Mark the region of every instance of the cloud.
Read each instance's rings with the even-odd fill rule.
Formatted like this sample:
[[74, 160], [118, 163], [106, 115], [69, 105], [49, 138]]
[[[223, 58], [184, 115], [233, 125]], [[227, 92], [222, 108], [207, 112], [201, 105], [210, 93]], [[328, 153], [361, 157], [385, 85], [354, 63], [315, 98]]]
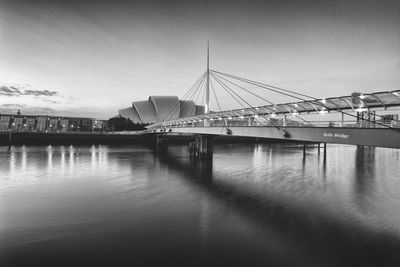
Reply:
[[29, 89], [19, 88], [15, 86], [7, 86], [3, 85], [1, 86], [0, 87], [0, 95], [11, 97], [26, 96], [43, 96], [48, 97], [57, 96], [60, 94], [56, 91], [41, 90]]
[[7, 114], [16, 114], [19, 109], [24, 115], [59, 115], [63, 112], [62, 111], [51, 108], [45, 107], [40, 107], [28, 105], [14, 104], [2, 104], [4, 105], [0, 105], [0, 113]]
[[23, 94], [19, 89], [13, 86], [0, 86], [0, 95], [9, 96], [19, 96]]
[[58, 92], [54, 91], [42, 90], [24, 90], [24, 95], [28, 95], [41, 96], [54, 96], [58, 95]]
[[25, 105], [17, 104], [4, 104], [0, 106], [0, 108], [21, 108]]

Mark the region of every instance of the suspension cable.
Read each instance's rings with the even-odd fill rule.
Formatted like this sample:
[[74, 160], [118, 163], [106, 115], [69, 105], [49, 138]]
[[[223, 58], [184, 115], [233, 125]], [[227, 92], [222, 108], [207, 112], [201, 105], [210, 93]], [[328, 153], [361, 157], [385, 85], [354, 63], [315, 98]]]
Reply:
[[[206, 74], [206, 72], [204, 72], [191, 87], [189, 90], [187, 90], [183, 97], [181, 99], [182, 101], [186, 99], [186, 97], [190, 96], [192, 95], [194, 91], [196, 91], [201, 81], [203, 81]], [[165, 117], [164, 121], [169, 120], [176, 111], [176, 110], [180, 108], [180, 102], [179, 100], [178, 104], [171, 108], [170, 110]], [[187, 103], [183, 103], [183, 107], [185, 110], [185, 106], [187, 105]]]
[[[309, 98], [314, 99], [312, 100], [316, 101], [320, 100], [314, 97], [299, 93], [289, 90], [278, 87], [265, 84], [236, 76], [213, 70], [211, 70], [211, 72], [227, 76], [228, 77], [244, 82], [263, 88], [267, 90], [273, 91], [277, 93], [291, 97], [300, 100], [304, 101], [308, 101], [310, 100], [306, 99], [292, 95], [289, 94], [289, 93]], [[361, 121], [362, 120], [377, 124], [383, 126], [387, 128], [393, 128], [393, 127], [374, 121], [372, 121], [366, 118], [361, 118]], [[345, 112], [338, 108], [337, 108], [333, 110], [335, 110], [340, 113], [359, 119], [360, 119], [360, 118], [355, 115]], [[319, 106], [323, 107], [329, 110], [331, 108], [322, 103], [313, 103]], [[279, 92], [283, 91], [288, 93]]]
[[[256, 109], [253, 107], [245, 100], [239, 95], [230, 88], [215, 76], [212, 74], [210, 75], [220, 84], [222, 88], [230, 94], [236, 101], [237, 102], [243, 107], [241, 108], [245, 108], [245, 106], [238, 100], [236, 98], [232, 93], [236, 95], [238, 97], [244, 102], [252, 109], [257, 113]], [[273, 125], [267, 118], [262, 115], [261, 115], [269, 124]], [[256, 118], [258, 122], [263, 123]]]
[[[301, 117], [297, 117], [296, 115], [296, 119], [297, 118], [311, 125], [312, 125], [312, 123], [308, 121]], [[246, 102], [252, 109], [256, 109], [255, 108]], [[245, 101], [242, 97], [241, 99], [244, 101]], [[263, 116], [265, 119], [267, 118]], [[273, 124], [270, 122], [269, 120], [270, 124]], [[233, 83], [232, 83], [232, 84], [236, 85]], [[239, 94], [238, 96], [240, 97]]]
[[272, 105], [273, 105], [275, 104], [270, 101], [250, 91], [230, 81], [226, 79], [220, 75], [216, 74], [213, 75], [215, 75], [219, 78], [227, 82], [228, 82], [233, 85], [253, 95], [254, 96], [255, 96], [263, 100]]

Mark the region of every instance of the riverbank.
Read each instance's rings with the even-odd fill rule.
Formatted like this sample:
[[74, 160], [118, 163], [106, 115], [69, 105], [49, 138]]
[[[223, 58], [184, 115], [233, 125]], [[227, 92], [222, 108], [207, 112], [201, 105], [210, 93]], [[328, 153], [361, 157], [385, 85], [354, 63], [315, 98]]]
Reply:
[[[29, 132], [15, 132], [10, 134], [9, 132], [0, 133], [0, 146], [19, 145], [81, 145], [104, 144], [117, 144], [121, 145], [138, 144], [151, 144], [155, 143], [155, 135], [147, 133], [123, 132], [100, 133], [94, 132], [85, 132], [51, 133]], [[246, 137], [224, 136], [216, 136], [214, 142], [217, 143], [254, 143], [283, 142], [279, 140], [262, 139]], [[175, 143], [184, 143], [188, 142], [192, 139], [191, 135], [172, 135], [168, 137], [168, 142]]]
[[10, 133], [0, 133], [0, 146], [16, 145], [81, 145], [104, 144], [137, 144], [142, 143], [151, 139], [148, 135], [132, 134], [103, 133], [79, 132], [57, 133], [24, 132], [20, 132], [12, 133], [10, 138]]

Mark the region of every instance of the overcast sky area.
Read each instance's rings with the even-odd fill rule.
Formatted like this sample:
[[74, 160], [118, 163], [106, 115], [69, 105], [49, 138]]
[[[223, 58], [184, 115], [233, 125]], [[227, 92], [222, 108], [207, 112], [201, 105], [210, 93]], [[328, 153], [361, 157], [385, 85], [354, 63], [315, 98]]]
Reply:
[[[400, 1], [339, 0], [317, 1], [200, 1], [112, 1], [0, 0], [0, 112], [20, 106], [24, 111], [49, 112], [56, 110], [64, 115], [89, 116], [104, 119], [116, 115], [119, 109], [130, 106], [132, 101], [145, 100], [150, 95], [176, 95], [180, 98], [205, 70], [207, 40], [210, 40], [210, 68], [318, 97], [348, 95], [355, 91], [366, 92], [400, 90]], [[226, 108], [233, 108], [235, 103], [233, 99], [223, 98], [220, 103]], [[263, 95], [274, 102], [274, 95]]]

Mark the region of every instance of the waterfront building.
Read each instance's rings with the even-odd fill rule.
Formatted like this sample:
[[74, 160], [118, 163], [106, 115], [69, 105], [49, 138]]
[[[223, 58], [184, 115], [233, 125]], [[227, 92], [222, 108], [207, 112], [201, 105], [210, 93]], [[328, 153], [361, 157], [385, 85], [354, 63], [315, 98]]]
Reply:
[[19, 114], [15, 115], [7, 114], [0, 114], [0, 132], [8, 131], [23, 132], [56, 132], [79, 131], [89, 132], [95, 130], [102, 130], [103, 124], [99, 122], [95, 125], [95, 119], [91, 118], [67, 117], [54, 116], [40, 115], [23, 115]]
[[179, 100], [178, 96], [150, 96], [148, 100], [141, 101], [137, 101], [133, 102], [131, 107], [126, 108], [119, 110], [120, 116], [129, 119], [134, 123], [145, 124], [149, 124], [159, 122], [170, 119], [176, 119], [184, 117], [187, 117], [204, 114], [204, 106], [196, 105], [194, 101], [183, 100]]

